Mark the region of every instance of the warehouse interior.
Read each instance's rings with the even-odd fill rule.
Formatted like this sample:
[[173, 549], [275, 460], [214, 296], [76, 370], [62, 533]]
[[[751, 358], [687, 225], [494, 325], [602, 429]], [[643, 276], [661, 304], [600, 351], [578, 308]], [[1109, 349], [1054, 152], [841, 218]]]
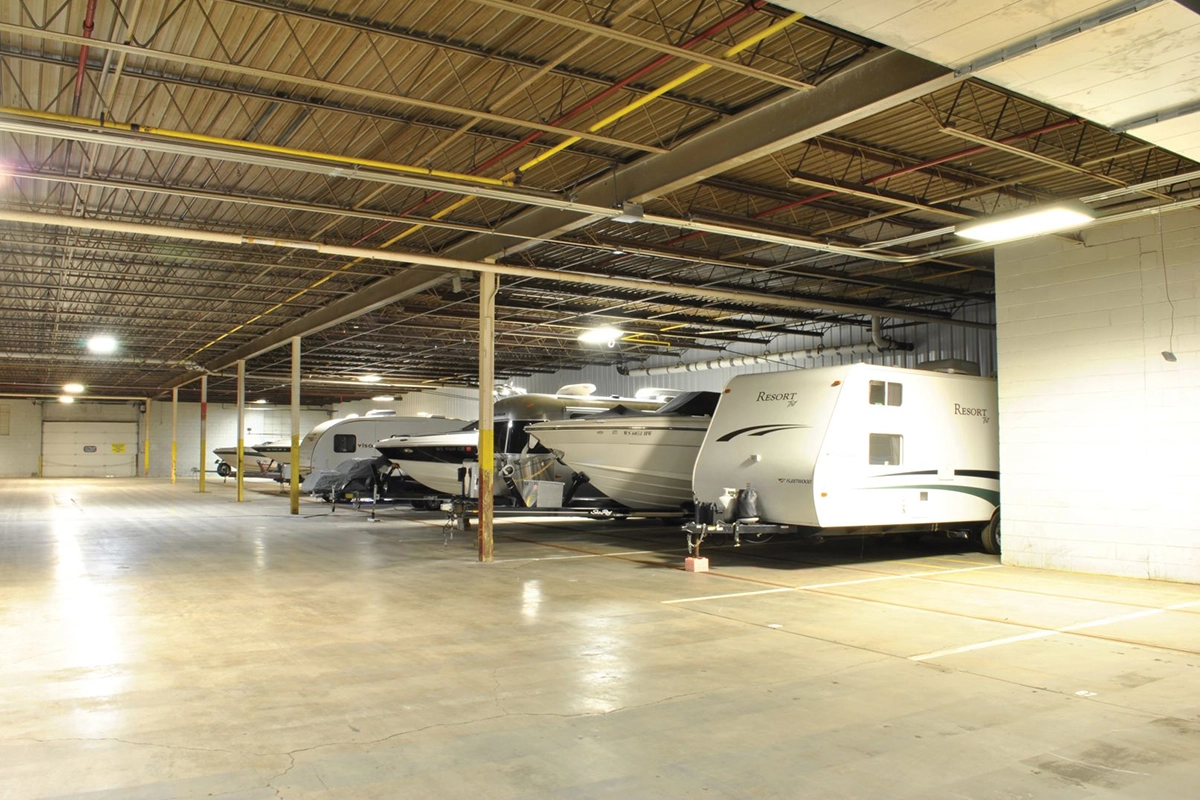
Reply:
[[[1200, 12], [1191, 0], [1004, 0], [992, 3], [834, 0], [458, 0], [454, 3], [257, 0], [32, 0], [0, 11], [0, 577], [4, 642], [0, 797], [605, 797], [1165, 797], [1191, 793], [1200, 709], [1194, 674], [1200, 630], [1200, 330]], [[1002, 555], [960, 538], [710, 540], [711, 571], [694, 571], [680, 519], [517, 516], [455, 527], [441, 511], [329, 506], [245, 465], [236, 477], [218, 474], [212, 448], [298, 437], [327, 421], [376, 412], [469, 422], [490, 414], [493, 398], [587, 385], [599, 396], [726, 390], [731, 379], [865, 363], [897, 368], [967, 364], [996, 385]], [[1045, 212], [1075, 214], [1056, 226], [988, 236], [983, 229]]]

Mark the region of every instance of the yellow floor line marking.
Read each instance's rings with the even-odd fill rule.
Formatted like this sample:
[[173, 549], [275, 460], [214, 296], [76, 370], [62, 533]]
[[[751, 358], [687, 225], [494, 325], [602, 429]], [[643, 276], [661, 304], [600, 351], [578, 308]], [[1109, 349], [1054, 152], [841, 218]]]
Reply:
[[785, 592], [799, 592], [886, 581], [908, 579], [916, 579], [920, 580], [935, 574], [939, 576], [952, 573], [1001, 568], [1001, 564], [995, 564], [966, 568], [946, 570], [926, 575], [914, 574], [890, 575], [846, 581], [834, 582], [801, 586], [704, 596], [661, 601], [665, 604], [677, 604], [734, 598]]
[[950, 563], [979, 565], [980, 562], [963, 559], [959, 559], [948, 557], [933, 557], [933, 560], [949, 562]]
[[566, 560], [592, 558], [601, 558], [634, 555], [653, 554], [669, 554], [675, 551], [647, 550], [637, 550], [635, 551], [625, 551], [606, 553], [593, 553], [567, 556], [525, 557], [520, 557], [504, 559], [495, 559], [492, 563], [501, 563], [523, 561], [537, 561]]
[[1035, 631], [1028, 633], [986, 641], [909, 657], [913, 661], [925, 661], [937, 658], [985, 649], [998, 646], [1047, 637], [1065, 633], [1108, 625], [1162, 614], [1166, 612], [1200, 606], [1200, 600], [1173, 605], [1088, 621], [1053, 629]]

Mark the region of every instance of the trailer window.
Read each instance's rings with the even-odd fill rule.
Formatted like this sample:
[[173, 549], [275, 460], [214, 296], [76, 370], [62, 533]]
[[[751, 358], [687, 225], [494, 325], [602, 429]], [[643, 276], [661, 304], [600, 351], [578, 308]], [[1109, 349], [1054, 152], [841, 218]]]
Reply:
[[875, 405], [901, 406], [902, 402], [902, 384], [882, 381], [869, 381], [869, 404]]
[[893, 466], [901, 464], [902, 446], [902, 436], [893, 434], [870, 434], [869, 447], [869, 464], [874, 465]]
[[353, 434], [334, 434], [334, 453], [352, 453], [356, 452], [356, 436]]

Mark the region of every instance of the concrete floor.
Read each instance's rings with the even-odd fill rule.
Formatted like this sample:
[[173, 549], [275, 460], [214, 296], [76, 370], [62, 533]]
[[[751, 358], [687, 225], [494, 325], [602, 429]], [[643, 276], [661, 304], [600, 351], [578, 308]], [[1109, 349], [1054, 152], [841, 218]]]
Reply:
[[441, 515], [408, 510], [373, 524], [362, 513], [306, 502], [297, 518], [270, 488], [237, 505], [230, 482], [199, 496], [195, 482], [0, 480], [0, 797], [174, 798], [453, 797], [1165, 798], [1196, 796], [1200, 772], [1200, 587], [1021, 570], [953, 543], [931, 541], [913, 551], [854, 541], [809, 547], [790, 542], [708, 549], [714, 573], [684, 573], [682, 535], [671, 526], [555, 519], [499, 523], [494, 565], [478, 565], [471, 535], [444, 540]]

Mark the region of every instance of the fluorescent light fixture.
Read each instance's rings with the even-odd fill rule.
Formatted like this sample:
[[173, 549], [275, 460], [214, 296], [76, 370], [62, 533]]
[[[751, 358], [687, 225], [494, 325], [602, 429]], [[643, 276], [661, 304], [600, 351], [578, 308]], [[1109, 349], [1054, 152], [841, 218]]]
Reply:
[[644, 210], [642, 204], [626, 201], [622, 203], [621, 212], [612, 217], [614, 222], [631, 223], [642, 221], [644, 214]]
[[59, 403], [70, 404], [75, 402], [75, 398], [70, 395], [63, 395], [58, 398]]
[[84, 392], [85, 388], [81, 383], [68, 383], [63, 385], [62, 391], [67, 394], [78, 394]]
[[114, 352], [117, 347], [117, 342], [112, 336], [104, 335], [97, 335], [89, 339], [87, 343], [88, 350], [94, 353], [106, 354]]
[[613, 342], [620, 338], [623, 334], [621, 330], [611, 327], [601, 327], [583, 331], [578, 336], [578, 341], [586, 343], [599, 344]]
[[391, 395], [380, 395], [372, 398], [372, 401], [377, 402], [393, 402], [395, 399], [395, 397]]
[[254, 405], [255, 404], [263, 405], [268, 403], [268, 400], [264, 398], [258, 398], [253, 401]]
[[1080, 227], [1094, 221], [1095, 215], [1091, 209], [1076, 201], [1049, 206], [1035, 207], [957, 226], [955, 232], [961, 237], [983, 242], [998, 242], [1023, 238]]
[[358, 381], [366, 383], [377, 383], [382, 381], [382, 376], [375, 374], [368, 374], [356, 377]]

